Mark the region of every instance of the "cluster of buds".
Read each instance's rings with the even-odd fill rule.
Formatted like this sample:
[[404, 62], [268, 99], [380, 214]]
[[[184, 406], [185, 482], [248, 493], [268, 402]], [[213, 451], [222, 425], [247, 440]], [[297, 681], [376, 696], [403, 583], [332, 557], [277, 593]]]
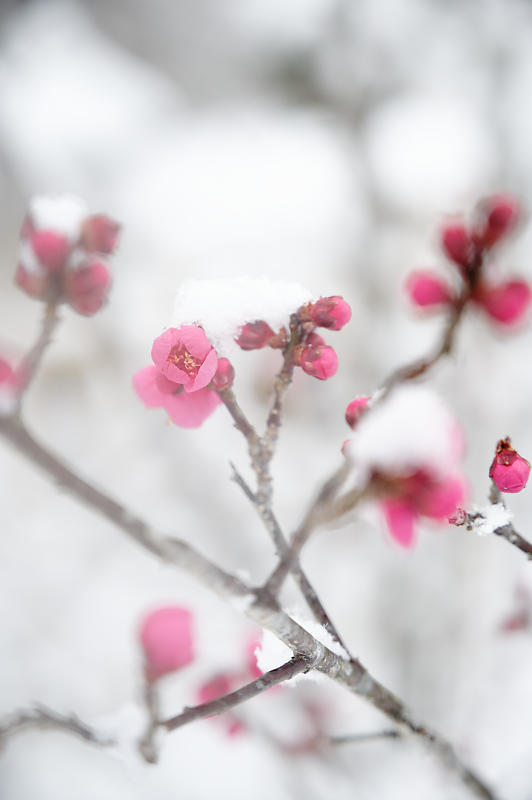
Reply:
[[233, 367], [226, 358], [218, 358], [202, 327], [193, 325], [184, 325], [179, 328], [170, 328], [154, 340], [152, 351], [153, 366], [148, 366], [138, 371], [133, 378], [133, 384], [139, 398], [150, 408], [164, 408], [173, 422], [183, 428], [198, 428], [213, 412], [221, 402], [219, 392], [231, 386], [234, 376]]
[[462, 289], [458, 292], [435, 272], [423, 270], [411, 273], [407, 279], [406, 288], [411, 300], [417, 307], [430, 310], [445, 307], [461, 306], [469, 300], [500, 325], [509, 326], [517, 322], [522, 318], [530, 303], [532, 292], [527, 282], [519, 278], [496, 282], [486, 276], [486, 262], [491, 249], [515, 230], [520, 217], [520, 210], [517, 201], [513, 197], [499, 195], [490, 198], [480, 204], [475, 220], [470, 226], [460, 219], [444, 224], [441, 233], [441, 245], [445, 254], [457, 268], [462, 284]]
[[489, 471], [489, 476], [501, 492], [510, 493], [516, 493], [522, 491], [526, 486], [530, 473], [530, 463], [520, 455], [511, 445], [510, 437], [506, 437], [498, 442], [496, 449], [496, 453]]
[[74, 197], [62, 196], [56, 198], [40, 197], [34, 198], [22, 227], [20, 256], [15, 279], [20, 288], [32, 297], [48, 302], [65, 302], [82, 315], [93, 315], [102, 308], [110, 287], [111, 279], [106, 259], [116, 248], [120, 226], [106, 215], [88, 215], [83, 202]]
[[[292, 350], [292, 359], [294, 364], [302, 368], [304, 372], [321, 380], [326, 380], [336, 373], [338, 366], [338, 359], [335, 350], [327, 344], [323, 338], [315, 332], [317, 327], [337, 331], [350, 321], [351, 309], [345, 300], [338, 296], [324, 297], [300, 307], [293, 318], [294, 328], [297, 332], [297, 341]], [[285, 328], [275, 333], [264, 319], [246, 323], [241, 327], [235, 340], [243, 350], [253, 350], [268, 347], [284, 349], [288, 344], [288, 334]]]

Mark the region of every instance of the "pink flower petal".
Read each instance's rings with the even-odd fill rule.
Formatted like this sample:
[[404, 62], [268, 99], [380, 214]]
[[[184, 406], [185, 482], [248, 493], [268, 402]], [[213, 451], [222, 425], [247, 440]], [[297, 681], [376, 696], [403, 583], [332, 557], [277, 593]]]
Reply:
[[170, 328], [154, 340], [152, 351], [152, 360], [163, 376], [175, 382], [183, 385], [185, 391], [190, 392], [198, 391], [208, 385], [215, 374], [217, 366], [217, 357], [203, 330], [196, 326], [182, 326], [178, 328]]
[[415, 523], [418, 517], [416, 510], [407, 500], [399, 498], [394, 498], [382, 501], [381, 506], [384, 513], [387, 525], [392, 536], [399, 545], [406, 548], [412, 547], [414, 543], [415, 531]]
[[155, 366], [148, 366], [135, 373], [133, 377], [133, 385], [137, 394], [147, 407], [153, 408], [158, 407], [164, 407], [166, 401], [168, 397], [168, 391], [163, 391], [160, 385], [161, 380], [172, 386], [176, 389], [180, 388], [177, 384], [173, 384], [162, 377]]
[[209, 384], [216, 373], [218, 362], [216, 351], [211, 347], [210, 352], [206, 355], [205, 359], [198, 372], [195, 378], [193, 378], [191, 383], [184, 384], [184, 388], [186, 392], [196, 392], [204, 388]]
[[198, 359], [203, 360], [212, 349], [212, 346], [207, 337], [204, 331], [201, 327], [189, 325], [184, 325], [179, 328], [181, 341], [191, 355]]
[[221, 399], [215, 391], [205, 388], [198, 391], [169, 396], [165, 395], [162, 404], [175, 424], [184, 428], [198, 428], [210, 416], [221, 402]]
[[418, 508], [421, 513], [434, 519], [443, 520], [450, 516], [464, 500], [465, 496], [465, 486], [463, 480], [458, 477], [450, 477], [442, 481], [434, 484], [421, 493]]

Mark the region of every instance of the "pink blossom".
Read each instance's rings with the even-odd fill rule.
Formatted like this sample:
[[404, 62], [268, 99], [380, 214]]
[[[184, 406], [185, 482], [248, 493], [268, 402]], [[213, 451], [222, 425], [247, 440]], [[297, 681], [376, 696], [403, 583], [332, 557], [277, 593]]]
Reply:
[[448, 258], [461, 267], [466, 268], [469, 264], [471, 257], [471, 237], [464, 223], [460, 221], [453, 221], [444, 225], [441, 231], [441, 241], [442, 247]]
[[148, 681], [152, 682], [167, 674], [183, 668], [194, 660], [194, 650], [192, 624], [192, 615], [188, 609], [177, 606], [169, 606], [160, 608], [148, 614], [140, 626], [139, 635], [145, 658], [145, 672]]
[[179, 328], [171, 328], [155, 339], [152, 349], [152, 358], [157, 368], [165, 377], [174, 382], [183, 385], [185, 392], [195, 392], [207, 386], [216, 373], [218, 363], [217, 354], [200, 326], [184, 325]]
[[245, 323], [239, 330], [238, 336], [235, 339], [236, 343], [245, 351], [260, 349], [266, 346], [275, 335], [274, 331], [271, 328], [265, 321], [261, 320], [255, 320], [257, 321]]
[[81, 238], [80, 242], [83, 248], [89, 253], [98, 253], [107, 255], [113, 253], [116, 247], [120, 230], [120, 225], [110, 218], [102, 214], [87, 217], [83, 222], [81, 232]]
[[354, 428], [356, 424], [368, 407], [369, 397], [363, 396], [357, 396], [347, 406], [345, 413], [346, 423], [352, 428]]
[[511, 325], [519, 321], [527, 310], [531, 300], [532, 294], [530, 287], [524, 280], [514, 280], [495, 285], [479, 284], [473, 298], [493, 319], [504, 325]]
[[190, 393], [185, 392], [182, 385], [169, 380], [162, 375], [155, 366], [148, 366], [136, 372], [133, 378], [134, 390], [147, 407], [154, 408], [164, 408], [173, 422], [177, 425], [184, 428], [198, 428], [211, 415], [222, 401], [216, 391], [206, 388]]
[[99, 311], [103, 306], [106, 300], [111, 283], [110, 273], [104, 263], [95, 259], [90, 259], [78, 268], [66, 271], [63, 283], [65, 297], [74, 310], [83, 315], [90, 316]]
[[417, 271], [410, 274], [406, 283], [406, 289], [413, 303], [420, 307], [424, 307], [451, 303], [452, 295], [447, 283], [437, 275], [429, 271]]
[[29, 237], [29, 242], [32, 249], [41, 266], [46, 270], [52, 273], [56, 273], [62, 270], [66, 265], [68, 259], [72, 251], [72, 246], [69, 240], [65, 235], [52, 230], [34, 230]]
[[336, 373], [338, 366], [338, 358], [336, 353], [333, 348], [325, 344], [324, 340], [318, 334], [310, 334], [307, 338], [305, 344], [295, 348], [294, 355], [294, 362], [299, 366], [308, 374], [321, 380], [325, 380], [331, 377]]
[[510, 493], [516, 493], [522, 491], [526, 486], [530, 473], [530, 463], [525, 459], [519, 455], [511, 445], [509, 437], [498, 442], [495, 457], [490, 467], [489, 476], [494, 482], [501, 492]]
[[333, 296], [322, 298], [308, 306], [308, 312], [311, 319], [317, 326], [333, 330], [339, 330], [345, 326], [351, 318], [351, 309], [348, 303], [340, 296]]

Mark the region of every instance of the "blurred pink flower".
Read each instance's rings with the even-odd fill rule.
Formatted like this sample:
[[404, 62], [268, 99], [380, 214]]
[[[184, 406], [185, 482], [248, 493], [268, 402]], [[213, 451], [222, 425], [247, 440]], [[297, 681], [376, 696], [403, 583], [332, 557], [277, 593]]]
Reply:
[[177, 606], [169, 606], [157, 609], [146, 616], [140, 625], [139, 636], [145, 658], [145, 669], [147, 680], [152, 682], [165, 675], [180, 669], [194, 661], [193, 626], [192, 615], [188, 609]]

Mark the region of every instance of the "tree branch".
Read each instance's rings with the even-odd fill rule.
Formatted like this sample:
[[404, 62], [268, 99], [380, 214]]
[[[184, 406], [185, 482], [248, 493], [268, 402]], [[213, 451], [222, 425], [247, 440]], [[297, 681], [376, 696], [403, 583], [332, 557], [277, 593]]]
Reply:
[[15, 413], [19, 415], [25, 393], [29, 387], [36, 375], [45, 352], [51, 341], [60, 320], [58, 313], [58, 305], [56, 300], [52, 300], [45, 305], [44, 309], [44, 313], [39, 334], [33, 346], [24, 359], [19, 370], [20, 374], [20, 380], [17, 393], [17, 401]]
[[54, 729], [73, 734], [86, 741], [101, 747], [115, 745], [115, 741], [98, 733], [84, 723], [75, 715], [65, 716], [40, 706], [30, 709], [17, 711], [0, 723], [0, 748], [5, 747], [7, 740], [17, 734], [30, 729]]

